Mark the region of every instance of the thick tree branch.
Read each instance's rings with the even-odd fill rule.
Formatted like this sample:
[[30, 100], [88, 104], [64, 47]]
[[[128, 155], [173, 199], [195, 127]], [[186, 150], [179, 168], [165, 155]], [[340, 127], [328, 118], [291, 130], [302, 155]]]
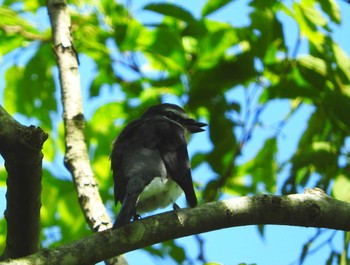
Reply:
[[[85, 141], [84, 130], [85, 122], [82, 107], [82, 99], [77, 54], [74, 48], [71, 32], [71, 23], [66, 2], [63, 0], [47, 0], [47, 6], [52, 27], [54, 47], [54, 51], [56, 55], [60, 76], [60, 80], [63, 110], [63, 117], [65, 128], [65, 142], [66, 146], [65, 163], [66, 167], [72, 174], [77, 192], [80, 205], [88, 224], [93, 231], [102, 231], [112, 226], [111, 222], [100, 196], [88, 156], [88, 149]], [[108, 264], [125, 264], [125, 259], [122, 257], [107, 261]]]
[[58, 264], [73, 265], [99, 261], [107, 258], [168, 240], [210, 231], [231, 227], [262, 224], [270, 224], [326, 228], [350, 231], [350, 204], [336, 200], [326, 195], [323, 191], [316, 188], [308, 190], [303, 194], [296, 194], [285, 196], [264, 195], [236, 198], [220, 202], [214, 202], [205, 204], [192, 209], [185, 209], [164, 213], [135, 222], [116, 230], [110, 230], [95, 234], [52, 250], [45, 250], [31, 256], [14, 261], [0, 262], [0, 264], [37, 264], [48, 264], [53, 265]]
[[7, 204], [5, 214], [4, 213], [7, 223], [7, 232], [6, 247], [1, 259], [12, 258], [16, 258], [28, 255], [38, 251], [40, 230], [41, 187], [42, 169], [42, 160], [43, 156], [41, 151], [43, 144], [49, 136], [40, 129], [33, 126], [27, 127], [20, 124], [15, 120], [0, 106], [0, 152], [5, 161], [5, 167], [8, 173], [7, 182]]

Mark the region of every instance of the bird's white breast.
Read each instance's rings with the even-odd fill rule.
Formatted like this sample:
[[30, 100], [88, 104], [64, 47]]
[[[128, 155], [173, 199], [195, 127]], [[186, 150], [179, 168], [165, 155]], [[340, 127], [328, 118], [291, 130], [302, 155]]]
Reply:
[[173, 179], [167, 178], [155, 177], [150, 183], [150, 184], [145, 187], [140, 196], [139, 200], [137, 204], [137, 212], [139, 213], [153, 211], [160, 208], [164, 208], [171, 204], [174, 204], [176, 200], [184, 191], [179, 187], [177, 183], [172, 180]]

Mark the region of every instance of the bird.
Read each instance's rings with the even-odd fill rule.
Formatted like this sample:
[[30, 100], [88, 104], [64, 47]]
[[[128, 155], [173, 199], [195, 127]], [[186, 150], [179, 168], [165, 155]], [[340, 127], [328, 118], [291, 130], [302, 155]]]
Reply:
[[178, 105], [168, 103], [164, 103], [149, 107], [140, 118], [132, 121], [123, 129], [113, 143], [110, 157], [114, 183], [114, 195], [116, 206], [120, 201], [121, 207], [114, 223], [113, 230], [140, 218], [141, 213], [150, 212], [173, 204], [174, 209], [178, 208], [175, 201], [184, 191], [188, 205], [192, 208], [198, 204], [194, 189], [187, 147], [187, 135], [202, 132], [207, 124], [193, 119]]

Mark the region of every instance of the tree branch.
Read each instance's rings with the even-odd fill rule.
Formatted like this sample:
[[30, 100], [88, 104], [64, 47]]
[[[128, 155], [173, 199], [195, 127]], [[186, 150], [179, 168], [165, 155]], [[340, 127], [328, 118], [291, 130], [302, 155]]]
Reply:
[[40, 230], [41, 187], [42, 169], [42, 161], [43, 155], [41, 151], [43, 144], [49, 136], [39, 128], [32, 126], [27, 127], [20, 124], [15, 120], [0, 106], [0, 153], [3, 157], [5, 161], [5, 167], [8, 173], [7, 182], [7, 194], [6, 192], [7, 204], [6, 209], [4, 214], [7, 222], [7, 231], [6, 246], [1, 259], [16, 258], [28, 255], [38, 251]]
[[194, 208], [168, 212], [137, 221], [116, 230], [110, 230], [95, 234], [52, 250], [45, 250], [25, 258], [18, 259], [14, 261], [0, 262], [0, 264], [14, 264], [18, 265], [25, 264], [48, 264], [52, 265], [61, 264], [69, 265], [86, 264], [103, 260], [107, 258], [167, 240], [230, 227], [264, 224], [270, 224], [327, 228], [339, 230], [350, 231], [350, 204], [332, 198], [326, 195], [321, 189], [307, 189], [304, 194], [296, 194], [285, 196], [264, 195], [236, 198], [220, 202], [208, 203]]
[[111, 226], [111, 222], [106, 212], [98, 191], [97, 185], [90, 164], [84, 133], [85, 122], [82, 109], [82, 100], [78, 67], [77, 55], [73, 46], [71, 32], [70, 33], [71, 24], [70, 19], [65, 1], [59, 0], [49, 0], [47, 3], [53, 32], [54, 50], [56, 55], [60, 76], [60, 80], [63, 110], [63, 117], [65, 128], [65, 141], [66, 145], [65, 164], [68, 169], [71, 173], [77, 190], [80, 204], [89, 225], [94, 231], [101, 231]]
[[[54, 47], [59, 71], [63, 109], [63, 117], [65, 129], [65, 142], [66, 146], [65, 163], [67, 169], [71, 172], [77, 192], [80, 205], [88, 224], [93, 231], [102, 231], [113, 226], [103, 203], [99, 193], [98, 188], [90, 163], [88, 156], [88, 149], [85, 140], [84, 132], [85, 122], [82, 107], [82, 99], [77, 54], [73, 45], [73, 41], [71, 31], [71, 22], [66, 3], [64, 0], [47, 0], [47, 6], [52, 27]], [[126, 264], [125, 259], [121, 257], [114, 260], [107, 261], [108, 264]]]

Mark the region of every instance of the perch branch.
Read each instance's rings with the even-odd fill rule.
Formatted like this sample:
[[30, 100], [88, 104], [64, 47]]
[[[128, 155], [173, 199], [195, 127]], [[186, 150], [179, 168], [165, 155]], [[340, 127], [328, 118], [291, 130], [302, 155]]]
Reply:
[[0, 262], [0, 265], [10, 264], [23, 265], [33, 264], [40, 265], [46, 264], [55, 265], [62, 264], [69, 265], [86, 264], [103, 260], [107, 258], [157, 243], [177, 238], [230, 227], [264, 224], [327, 228], [339, 230], [350, 231], [350, 204], [329, 197], [321, 189], [307, 189], [304, 194], [296, 194], [285, 196], [264, 195], [236, 198], [220, 202], [212, 202], [190, 209], [185, 209], [168, 212], [143, 219], [124, 226], [119, 229], [103, 231], [55, 249], [42, 251], [31, 256], [14, 261]]

